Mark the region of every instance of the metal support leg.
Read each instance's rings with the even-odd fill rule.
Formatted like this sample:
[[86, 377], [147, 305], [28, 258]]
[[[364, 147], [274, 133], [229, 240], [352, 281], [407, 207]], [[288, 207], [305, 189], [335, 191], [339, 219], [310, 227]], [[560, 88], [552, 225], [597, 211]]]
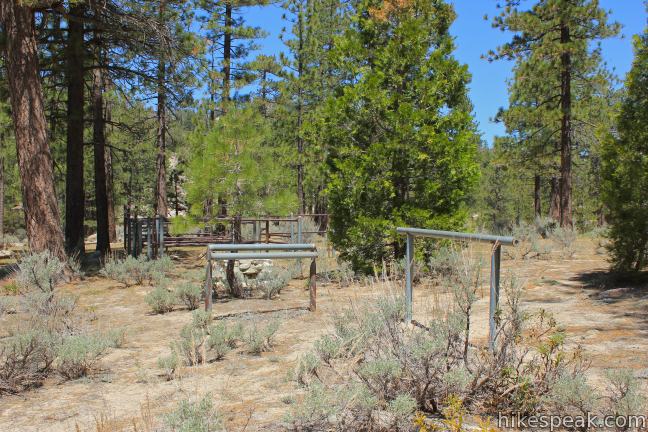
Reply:
[[309, 282], [309, 292], [310, 302], [309, 309], [312, 313], [316, 311], [316, 299], [317, 295], [316, 278], [316, 272], [317, 274], [316, 265], [316, 258], [313, 258], [310, 265]]
[[497, 242], [493, 247], [491, 258], [490, 290], [489, 315], [489, 348], [492, 353], [495, 349], [497, 325], [496, 324], [496, 316], [499, 304], [499, 293], [500, 271], [501, 249], [501, 245]]
[[412, 280], [413, 276], [414, 252], [414, 241], [413, 236], [408, 234], [406, 238], [406, 291], [405, 295], [406, 299], [406, 304], [405, 319], [406, 323], [410, 323], [412, 320], [412, 311], [413, 295]]

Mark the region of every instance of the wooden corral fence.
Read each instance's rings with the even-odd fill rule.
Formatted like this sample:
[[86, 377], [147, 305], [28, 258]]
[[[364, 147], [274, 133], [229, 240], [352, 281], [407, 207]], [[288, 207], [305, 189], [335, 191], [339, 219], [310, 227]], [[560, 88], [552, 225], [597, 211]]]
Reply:
[[[328, 214], [303, 214], [287, 217], [274, 216], [252, 217], [244, 217], [240, 218], [241, 233], [235, 237], [235, 229], [237, 222], [236, 217], [218, 217], [203, 220], [204, 224], [201, 228], [190, 233], [171, 234], [169, 229], [170, 221], [160, 216], [152, 217], [142, 217], [132, 216], [125, 208], [124, 215], [124, 248], [129, 255], [138, 256], [144, 253], [150, 258], [162, 257], [166, 249], [175, 247], [204, 246], [211, 244], [238, 243], [249, 244], [253, 243], [280, 244], [303, 243], [304, 236], [314, 234], [326, 236], [328, 229]], [[311, 219], [316, 228], [305, 226], [304, 221]], [[252, 226], [246, 237], [243, 233], [243, 226]], [[275, 227], [285, 229], [272, 231]]]

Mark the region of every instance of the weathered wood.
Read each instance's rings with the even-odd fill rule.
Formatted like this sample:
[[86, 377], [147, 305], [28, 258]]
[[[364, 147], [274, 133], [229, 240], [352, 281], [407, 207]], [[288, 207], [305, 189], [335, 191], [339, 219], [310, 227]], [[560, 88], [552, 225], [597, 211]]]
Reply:
[[310, 298], [309, 309], [312, 313], [316, 311], [316, 299], [317, 295], [316, 278], [316, 272], [317, 274], [316, 265], [316, 258], [313, 258], [311, 262], [310, 268], [309, 283], [309, 296]]

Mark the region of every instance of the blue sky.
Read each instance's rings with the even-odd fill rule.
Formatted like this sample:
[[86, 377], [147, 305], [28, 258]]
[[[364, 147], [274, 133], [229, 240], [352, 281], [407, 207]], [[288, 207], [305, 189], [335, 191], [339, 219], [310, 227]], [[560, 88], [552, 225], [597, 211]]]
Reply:
[[[467, 64], [472, 75], [472, 82], [470, 86], [470, 96], [474, 106], [474, 111], [479, 130], [487, 143], [491, 144], [494, 136], [504, 134], [504, 127], [491, 121], [499, 108], [507, 105], [507, 95], [506, 80], [511, 76], [511, 63], [502, 61], [490, 63], [482, 59], [481, 55], [510, 39], [511, 35], [492, 28], [490, 22], [483, 19], [484, 15], [493, 16], [496, 12], [497, 0], [453, 0], [458, 17], [450, 30], [456, 38], [456, 57], [462, 62]], [[632, 35], [641, 33], [646, 25], [646, 11], [643, 0], [600, 0], [601, 6], [610, 12], [610, 20], [619, 22], [622, 26], [622, 37], [603, 41], [603, 56], [609, 68], [613, 69], [620, 78], [624, 78], [632, 63]], [[276, 54], [285, 49], [279, 37], [282, 27], [290, 25], [281, 19], [284, 11], [277, 4], [268, 6], [251, 8], [244, 14], [248, 25], [262, 27], [269, 35], [259, 42], [261, 48], [257, 53]]]

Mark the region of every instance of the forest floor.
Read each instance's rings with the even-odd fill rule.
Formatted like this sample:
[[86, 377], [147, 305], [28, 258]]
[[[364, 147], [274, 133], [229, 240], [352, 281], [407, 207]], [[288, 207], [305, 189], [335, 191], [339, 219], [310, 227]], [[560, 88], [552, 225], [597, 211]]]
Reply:
[[[279, 318], [281, 325], [272, 351], [258, 355], [247, 354], [239, 348], [226, 355], [225, 359], [202, 366], [183, 369], [176, 379], [167, 382], [157, 365], [157, 358], [170, 352], [169, 344], [177, 338], [182, 327], [191, 321], [191, 313], [182, 307], [163, 315], [152, 315], [143, 298], [151, 287], [143, 286], [121, 287], [118, 283], [98, 276], [88, 276], [83, 280], [65, 285], [60, 290], [79, 296], [79, 306], [94, 314], [93, 325], [102, 330], [118, 327], [126, 328], [126, 341], [123, 347], [111, 350], [101, 361], [101, 368], [88, 377], [72, 381], [51, 378], [40, 388], [0, 399], [0, 431], [90, 431], [133, 430], [133, 424], [146, 424], [148, 419], [172, 411], [180, 399], [194, 399], [209, 392], [229, 431], [275, 430], [303, 391], [287, 377], [301, 354], [310, 349], [314, 341], [330, 328], [334, 316], [349, 305], [402, 290], [402, 282], [357, 283], [347, 286], [319, 283], [317, 313], [294, 309], [309, 304], [305, 280], [293, 280], [275, 300], [251, 299], [218, 301], [214, 306], [215, 317], [242, 312], [251, 312], [235, 319], [244, 320]], [[559, 322], [565, 326], [569, 344], [580, 344], [591, 361], [590, 373], [595, 380], [606, 368], [623, 367], [636, 369], [638, 376], [647, 377], [648, 353], [648, 284], [610, 285], [606, 275], [608, 264], [605, 256], [596, 254], [594, 241], [582, 239], [577, 242], [577, 253], [572, 259], [522, 260], [504, 260], [502, 266], [504, 275], [512, 271], [524, 283], [523, 306], [533, 310], [544, 309], [553, 313]], [[443, 288], [422, 282], [414, 288], [414, 319], [423, 322], [443, 303]], [[487, 335], [488, 277], [485, 272], [485, 283], [475, 307], [474, 339], [483, 343]], [[179, 278], [185, 273], [203, 268], [202, 249], [178, 254], [172, 276]], [[275, 313], [254, 312], [284, 309]]]

